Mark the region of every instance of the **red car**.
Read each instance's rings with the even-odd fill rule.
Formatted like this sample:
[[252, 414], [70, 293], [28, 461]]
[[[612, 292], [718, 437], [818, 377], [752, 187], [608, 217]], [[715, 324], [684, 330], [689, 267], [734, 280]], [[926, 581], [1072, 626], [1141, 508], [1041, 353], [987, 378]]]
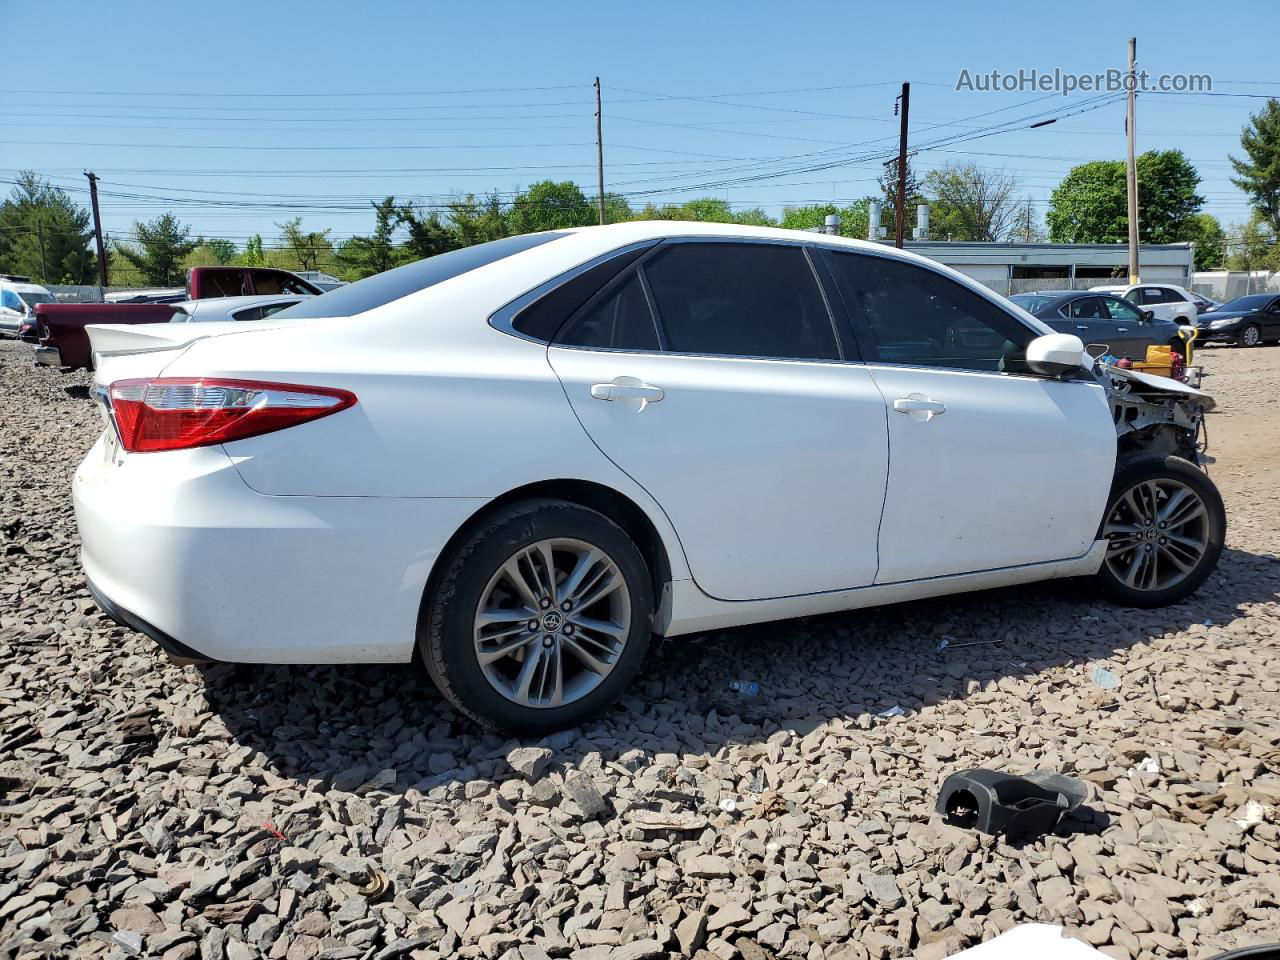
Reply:
[[[19, 330], [19, 338], [39, 341], [34, 354], [36, 363], [70, 369], [90, 368], [91, 350], [85, 327], [92, 324], [136, 324], [168, 322], [175, 312], [173, 303], [144, 303], [62, 304], [41, 304], [37, 307], [34, 326], [29, 323]], [[323, 292], [311, 283], [287, 271], [270, 268], [217, 266], [190, 268], [187, 279], [187, 299], [295, 293], [317, 295]]]

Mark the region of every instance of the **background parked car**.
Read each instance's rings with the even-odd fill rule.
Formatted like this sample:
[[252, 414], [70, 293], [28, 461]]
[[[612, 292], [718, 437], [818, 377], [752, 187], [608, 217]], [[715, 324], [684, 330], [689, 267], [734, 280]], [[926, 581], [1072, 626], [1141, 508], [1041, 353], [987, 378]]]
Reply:
[[1092, 291], [1048, 291], [1015, 295], [1010, 299], [1057, 331], [1077, 335], [1087, 344], [1105, 344], [1111, 354], [1141, 361], [1146, 357], [1147, 347], [1153, 345], [1169, 345], [1183, 352], [1184, 342], [1178, 335], [1180, 323], [1157, 317], [1116, 296]]
[[1273, 293], [1247, 295], [1238, 298], [1198, 317], [1199, 342], [1229, 342], [1244, 346], [1256, 346], [1263, 343], [1280, 341], [1280, 295]]
[[56, 302], [54, 296], [43, 286], [29, 282], [26, 277], [0, 276], [0, 333], [18, 335], [23, 322], [33, 319], [36, 305]]
[[1193, 323], [1196, 317], [1210, 308], [1213, 302], [1178, 285], [1161, 283], [1145, 283], [1136, 285], [1101, 286], [1093, 288], [1092, 292], [1114, 294], [1132, 303], [1140, 309], [1149, 310], [1158, 318], [1185, 323]]
[[231, 321], [248, 322], [261, 320], [309, 298], [311, 295], [291, 295], [287, 296], [226, 297], [191, 301], [175, 304], [173, 314], [170, 318], [170, 323]]

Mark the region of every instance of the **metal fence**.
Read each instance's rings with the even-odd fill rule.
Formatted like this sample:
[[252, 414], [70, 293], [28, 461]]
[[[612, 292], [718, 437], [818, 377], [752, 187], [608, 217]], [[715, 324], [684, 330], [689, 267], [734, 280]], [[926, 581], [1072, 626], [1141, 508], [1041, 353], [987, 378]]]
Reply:
[[93, 285], [47, 285], [46, 287], [59, 302], [74, 303], [104, 303], [104, 291], [111, 289]]
[[1125, 278], [1063, 278], [1047, 277], [1043, 278], [1011, 278], [998, 285], [993, 283], [987, 285], [1006, 295], [1031, 292], [1058, 290], [1087, 290], [1102, 286], [1117, 286], [1126, 284]]

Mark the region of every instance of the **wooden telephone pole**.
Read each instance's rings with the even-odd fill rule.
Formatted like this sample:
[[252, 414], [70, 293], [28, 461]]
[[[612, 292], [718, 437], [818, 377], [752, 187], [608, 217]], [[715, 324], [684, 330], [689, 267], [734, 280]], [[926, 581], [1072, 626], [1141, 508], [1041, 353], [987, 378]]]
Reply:
[[1139, 215], [1135, 152], [1136, 122], [1135, 89], [1136, 85], [1136, 38], [1131, 37], [1128, 42], [1127, 107], [1126, 127], [1127, 137], [1127, 208], [1129, 251], [1129, 285], [1139, 284]]
[[900, 139], [898, 161], [898, 185], [896, 201], [896, 231], [895, 246], [901, 250], [904, 244], [905, 221], [906, 211], [907, 159], [909, 98], [910, 83], [903, 82], [900, 97]]
[[596, 110], [595, 114], [596, 126], [598, 197], [599, 223], [603, 226], [606, 221], [604, 187], [602, 140], [602, 123], [601, 90], [600, 78], [596, 76], [595, 81], [595, 90]]
[[103, 288], [109, 286], [107, 260], [103, 240], [96, 183], [98, 179], [92, 171], [84, 174], [88, 178], [90, 185], [92, 213], [93, 217], [98, 261], [99, 283]]

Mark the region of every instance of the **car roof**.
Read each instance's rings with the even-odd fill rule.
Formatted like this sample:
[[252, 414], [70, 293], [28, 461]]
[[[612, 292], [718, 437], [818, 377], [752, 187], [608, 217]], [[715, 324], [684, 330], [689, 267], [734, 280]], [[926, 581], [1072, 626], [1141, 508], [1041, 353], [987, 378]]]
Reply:
[[52, 295], [48, 289], [39, 284], [25, 282], [4, 280], [0, 281], [0, 285], [17, 293], [43, 293]]

